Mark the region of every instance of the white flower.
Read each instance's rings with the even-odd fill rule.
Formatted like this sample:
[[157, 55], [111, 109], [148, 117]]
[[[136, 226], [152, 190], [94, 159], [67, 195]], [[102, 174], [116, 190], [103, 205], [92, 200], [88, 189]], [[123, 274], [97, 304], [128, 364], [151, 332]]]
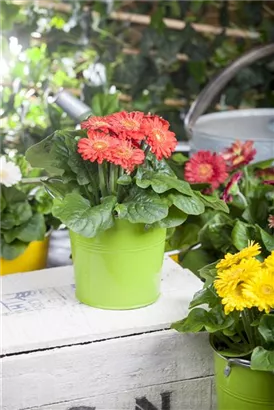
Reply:
[[6, 187], [10, 187], [17, 183], [21, 180], [22, 176], [21, 172], [19, 167], [12, 162], [7, 162], [5, 157], [3, 156], [1, 157], [0, 158], [0, 183], [6, 186]]

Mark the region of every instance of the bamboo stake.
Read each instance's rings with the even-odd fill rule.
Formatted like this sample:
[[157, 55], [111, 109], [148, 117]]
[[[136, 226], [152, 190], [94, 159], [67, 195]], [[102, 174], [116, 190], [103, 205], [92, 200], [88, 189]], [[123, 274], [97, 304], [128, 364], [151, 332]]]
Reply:
[[[246, 30], [213, 26], [214, 25], [205, 24], [191, 23], [191, 26], [198, 32], [209, 34], [217, 35], [223, 32], [229, 37], [257, 39], [260, 37], [260, 33]], [[150, 25], [151, 17], [147, 15], [116, 11], [114, 11], [109, 14], [109, 18], [113, 20], [129, 22], [142, 25]], [[35, 0], [34, 4], [38, 6], [62, 12], [67, 13], [71, 12], [72, 8], [69, 4], [60, 3], [44, 0]], [[178, 30], [183, 30], [186, 26], [186, 22], [178, 20], [169, 18], [164, 18], [163, 20], [167, 28]], [[19, 5], [25, 5], [31, 3], [30, 1], [26, 0], [13, 0], [13, 3]], [[85, 9], [89, 9], [88, 5]]]

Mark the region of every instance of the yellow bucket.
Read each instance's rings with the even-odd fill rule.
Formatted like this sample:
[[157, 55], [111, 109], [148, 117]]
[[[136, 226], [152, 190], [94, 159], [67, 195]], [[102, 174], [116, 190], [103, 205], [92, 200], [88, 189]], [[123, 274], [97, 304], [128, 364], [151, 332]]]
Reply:
[[14, 273], [27, 272], [46, 268], [47, 259], [49, 243], [49, 235], [47, 235], [43, 241], [34, 241], [30, 243], [23, 254], [12, 260], [7, 260], [0, 257], [0, 275], [5, 275]]

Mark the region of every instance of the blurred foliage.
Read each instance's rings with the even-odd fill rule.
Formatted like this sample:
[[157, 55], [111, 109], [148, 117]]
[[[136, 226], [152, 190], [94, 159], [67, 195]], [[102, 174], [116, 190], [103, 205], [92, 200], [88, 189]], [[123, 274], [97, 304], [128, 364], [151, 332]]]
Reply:
[[[54, 104], [48, 102], [48, 97], [62, 87], [69, 89], [90, 106], [95, 113], [121, 109], [150, 111], [162, 115], [169, 120], [179, 139], [185, 138], [182, 121], [191, 103], [213, 75], [245, 51], [274, 40], [273, 5], [267, 1], [135, 1], [55, 1], [55, 7], [39, 6], [39, 1], [18, 6], [10, 1], [1, 1], [1, 12], [3, 60], [1, 66], [1, 127], [2, 151], [8, 147], [15, 147], [22, 152], [29, 146], [43, 138], [54, 130], [73, 125], [73, 121]], [[250, 106], [265, 107], [274, 106], [274, 66], [264, 61], [242, 70], [221, 95], [219, 101], [220, 108]], [[151, 22], [148, 26], [110, 19], [109, 13], [118, 11], [151, 15]], [[260, 34], [256, 39], [229, 37], [225, 35], [225, 27], [247, 29]], [[222, 25], [224, 30], [220, 35], [204, 34], [194, 29], [193, 23]], [[183, 30], [166, 29], [163, 17], [181, 20], [187, 23]], [[120, 93], [119, 105], [115, 96], [110, 104], [101, 95]], [[187, 61], [177, 58], [178, 53], [188, 55]], [[174, 101], [167, 105], [167, 99]], [[94, 98], [98, 93], [102, 97]]]

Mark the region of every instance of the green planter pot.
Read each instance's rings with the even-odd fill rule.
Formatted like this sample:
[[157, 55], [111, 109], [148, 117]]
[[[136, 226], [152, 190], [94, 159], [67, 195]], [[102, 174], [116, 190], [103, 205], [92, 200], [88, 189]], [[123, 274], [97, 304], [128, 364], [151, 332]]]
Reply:
[[166, 230], [157, 228], [146, 230], [144, 224], [134, 224], [121, 220], [117, 220], [115, 226], [94, 238], [86, 238], [70, 231], [70, 235], [76, 287], [76, 297], [80, 302], [94, 307], [108, 309], [132, 309], [141, 307], [151, 304], [156, 301], [160, 294], [161, 271], [163, 260]]
[[259, 371], [251, 370], [249, 361], [240, 359], [227, 359], [214, 350], [215, 376], [218, 410], [274, 410], [274, 373], [270, 372]]

